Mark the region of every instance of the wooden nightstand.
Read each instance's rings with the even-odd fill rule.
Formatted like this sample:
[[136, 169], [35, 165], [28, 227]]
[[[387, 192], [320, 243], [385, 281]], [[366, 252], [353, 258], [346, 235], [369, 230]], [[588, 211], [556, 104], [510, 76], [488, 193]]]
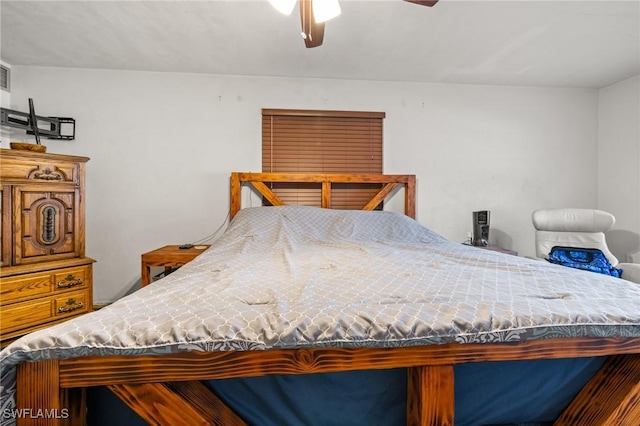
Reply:
[[165, 267], [165, 272], [169, 272], [172, 268], [176, 268], [180, 267], [194, 259], [211, 245], [196, 245], [191, 248], [181, 250], [179, 245], [168, 245], [146, 253], [142, 254], [141, 259], [141, 287], [148, 285], [151, 281], [151, 267]]

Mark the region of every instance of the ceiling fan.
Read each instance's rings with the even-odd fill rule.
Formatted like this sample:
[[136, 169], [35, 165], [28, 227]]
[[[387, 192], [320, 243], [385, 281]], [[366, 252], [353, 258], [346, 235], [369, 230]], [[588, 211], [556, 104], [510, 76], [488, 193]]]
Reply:
[[[324, 31], [324, 23], [329, 20], [339, 15], [341, 12], [338, 0], [269, 0], [273, 7], [282, 13], [287, 15], [291, 14], [295, 5], [296, 1], [299, 1], [302, 30], [301, 34], [307, 48], [319, 47], [323, 43]], [[434, 6], [439, 0], [402, 0], [408, 2], [430, 7]]]

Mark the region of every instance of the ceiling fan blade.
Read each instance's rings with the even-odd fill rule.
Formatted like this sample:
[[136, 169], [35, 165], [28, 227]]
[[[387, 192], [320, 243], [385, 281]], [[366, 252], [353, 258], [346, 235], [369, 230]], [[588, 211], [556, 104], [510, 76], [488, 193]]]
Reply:
[[299, 0], [300, 6], [300, 11], [302, 30], [302, 35], [304, 39], [305, 45], [308, 48], [319, 47], [323, 42], [325, 23], [317, 23], [314, 18], [312, 8], [312, 0]]
[[438, 1], [439, 0], [403, 0], [405, 1], [425, 6], [430, 7], [434, 6]]

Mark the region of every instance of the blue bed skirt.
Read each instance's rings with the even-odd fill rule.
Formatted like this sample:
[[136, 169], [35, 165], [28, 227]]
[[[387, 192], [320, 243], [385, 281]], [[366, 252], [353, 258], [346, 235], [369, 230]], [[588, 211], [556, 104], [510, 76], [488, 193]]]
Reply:
[[[288, 376], [269, 376], [209, 381], [204, 383], [212, 390], [250, 425], [261, 426], [345, 426], [393, 426], [406, 424], [406, 369], [360, 371]], [[585, 384], [603, 364], [605, 357], [594, 358], [474, 363], [456, 365], [455, 370], [455, 426], [510, 425], [542, 425], [551, 424]], [[118, 424], [130, 426], [147, 424], [105, 388], [97, 387], [88, 390], [88, 426], [97, 426]]]

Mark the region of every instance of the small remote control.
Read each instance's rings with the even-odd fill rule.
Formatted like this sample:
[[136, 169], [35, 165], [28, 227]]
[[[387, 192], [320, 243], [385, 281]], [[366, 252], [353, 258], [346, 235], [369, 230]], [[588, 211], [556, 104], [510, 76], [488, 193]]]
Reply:
[[194, 247], [193, 244], [183, 244], [185, 245], [181, 245], [180, 244], [179, 249], [189, 249]]

